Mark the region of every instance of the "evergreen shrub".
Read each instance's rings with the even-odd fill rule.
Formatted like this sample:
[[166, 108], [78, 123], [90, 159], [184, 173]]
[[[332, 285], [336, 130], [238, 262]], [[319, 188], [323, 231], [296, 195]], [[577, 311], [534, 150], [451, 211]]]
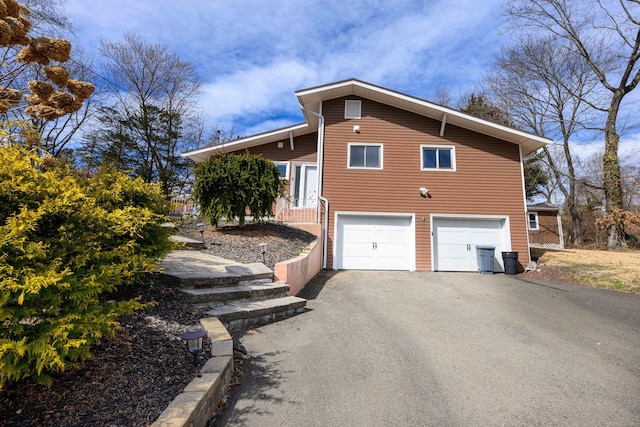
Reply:
[[161, 227], [166, 202], [159, 187], [112, 171], [102, 171], [93, 176], [83, 176], [69, 166], [49, 156], [40, 156], [37, 152], [6, 141], [0, 148], [0, 388], [7, 383], [30, 377], [45, 384], [51, 384], [50, 373], [64, 370], [90, 357], [90, 347], [104, 337], [113, 335], [118, 327], [117, 317], [144, 306], [136, 299], [125, 301], [111, 301], [107, 295], [123, 285], [140, 284], [144, 274], [155, 270], [159, 259], [171, 248], [167, 231]]

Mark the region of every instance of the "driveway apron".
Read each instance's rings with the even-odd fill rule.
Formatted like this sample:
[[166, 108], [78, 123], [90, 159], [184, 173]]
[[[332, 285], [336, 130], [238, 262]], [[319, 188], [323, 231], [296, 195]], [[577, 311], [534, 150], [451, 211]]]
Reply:
[[217, 425], [242, 426], [277, 426], [498, 425], [640, 425], [640, 296], [572, 285], [528, 282], [507, 276], [458, 273], [343, 271], [322, 273], [305, 288], [303, 296], [310, 298], [307, 313], [245, 333], [239, 338], [249, 355], [246, 375]]

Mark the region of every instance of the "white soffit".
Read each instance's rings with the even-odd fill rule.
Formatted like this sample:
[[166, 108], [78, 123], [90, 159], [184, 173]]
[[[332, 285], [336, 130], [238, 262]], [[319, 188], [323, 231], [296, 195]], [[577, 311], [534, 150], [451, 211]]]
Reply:
[[213, 155], [226, 152], [230, 152], [247, 149], [253, 147], [281, 140], [289, 140], [291, 136], [295, 137], [315, 132], [317, 128], [312, 128], [309, 124], [305, 123], [299, 124], [255, 135], [228, 142], [223, 144], [213, 145], [189, 151], [182, 153], [182, 156], [190, 159], [196, 162], [202, 162], [207, 160]]

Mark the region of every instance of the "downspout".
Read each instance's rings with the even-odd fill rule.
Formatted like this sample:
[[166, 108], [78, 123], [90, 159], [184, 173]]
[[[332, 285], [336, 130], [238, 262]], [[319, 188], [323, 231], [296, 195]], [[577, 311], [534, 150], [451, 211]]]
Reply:
[[[524, 158], [522, 152], [522, 145], [518, 144], [520, 163], [521, 173], [523, 198], [525, 218], [526, 230], [527, 246], [529, 262], [531, 260], [530, 239], [528, 225], [528, 212], [527, 203], [526, 186], [524, 172]], [[508, 249], [513, 251], [513, 248]]]
[[[323, 170], [324, 144], [324, 136], [325, 120], [323, 115], [321, 114], [305, 108], [300, 102], [299, 105], [301, 109], [317, 117], [319, 121], [318, 126], [317, 156], [318, 178], [318, 182], [317, 186], [318, 190], [318, 199], [324, 203], [325, 207], [325, 215], [322, 235], [323, 241], [323, 259], [322, 268], [326, 270], [327, 260], [328, 226], [329, 201], [322, 196]], [[320, 205], [318, 204], [316, 211], [316, 222], [320, 223]]]

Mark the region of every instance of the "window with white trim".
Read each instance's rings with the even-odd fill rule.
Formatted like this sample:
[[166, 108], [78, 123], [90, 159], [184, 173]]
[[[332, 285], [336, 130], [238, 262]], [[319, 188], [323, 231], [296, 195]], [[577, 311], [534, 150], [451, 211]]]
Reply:
[[451, 171], [456, 171], [455, 152], [455, 147], [451, 146], [443, 146], [421, 145], [421, 169], [424, 170]]
[[289, 166], [289, 162], [283, 161], [273, 161], [273, 162], [276, 166], [280, 172], [280, 175], [281, 173], [280, 179], [287, 180], [289, 179], [289, 173], [290, 175]]
[[361, 119], [361, 100], [345, 100], [345, 116], [344, 114], [345, 119]]
[[534, 231], [540, 230], [539, 229], [539, 223], [538, 212], [529, 212], [528, 215], [528, 229]]
[[349, 143], [348, 148], [348, 168], [382, 169], [383, 164], [382, 160], [383, 152], [383, 148], [382, 144], [371, 144]]

